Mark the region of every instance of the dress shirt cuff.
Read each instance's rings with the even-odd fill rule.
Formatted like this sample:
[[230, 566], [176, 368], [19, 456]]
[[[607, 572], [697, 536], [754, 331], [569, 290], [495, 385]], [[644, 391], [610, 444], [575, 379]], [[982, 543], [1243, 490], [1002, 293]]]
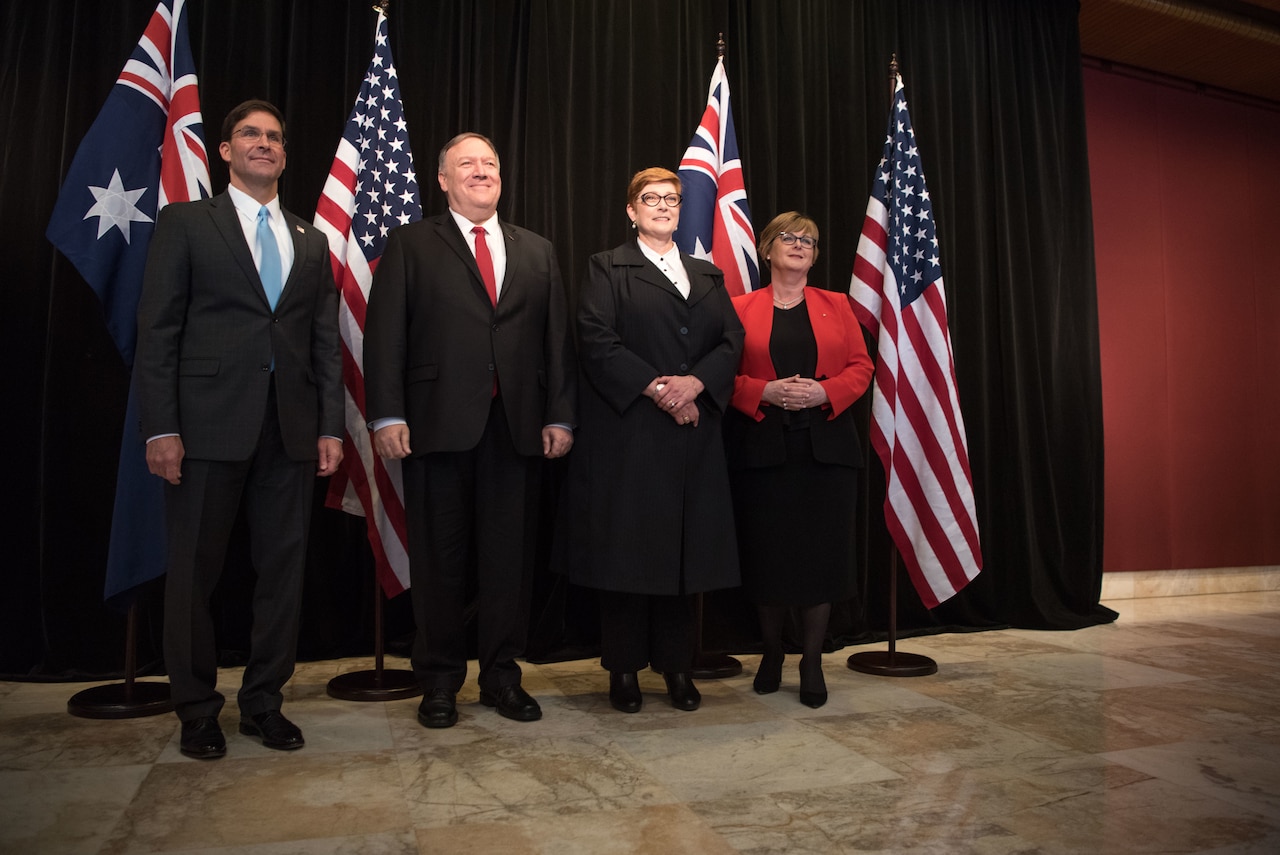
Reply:
[[391, 417], [374, 420], [368, 423], [368, 428], [371, 432], [375, 432], [389, 426], [397, 424], [408, 424], [404, 418]]

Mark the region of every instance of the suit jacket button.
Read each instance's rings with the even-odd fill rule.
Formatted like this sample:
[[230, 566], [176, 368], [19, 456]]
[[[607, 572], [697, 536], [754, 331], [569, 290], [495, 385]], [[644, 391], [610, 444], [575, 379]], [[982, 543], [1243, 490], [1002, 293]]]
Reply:
[[683, 335], [687, 335], [689, 331], [687, 327], [680, 327], [679, 332]]
[[264, 372], [270, 372], [270, 363], [265, 363], [260, 366], [260, 370]]

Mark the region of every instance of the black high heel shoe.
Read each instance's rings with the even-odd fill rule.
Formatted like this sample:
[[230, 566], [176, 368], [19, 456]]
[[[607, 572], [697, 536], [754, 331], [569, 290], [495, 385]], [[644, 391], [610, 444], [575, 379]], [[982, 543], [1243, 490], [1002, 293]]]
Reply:
[[828, 694], [823, 673], [821, 660], [819, 659], [815, 668], [803, 658], [800, 664], [801, 685], [799, 696], [801, 702], [811, 708], [819, 708], [827, 702]]
[[775, 659], [767, 654], [762, 658], [753, 681], [754, 691], [759, 694], [768, 694], [777, 692], [780, 686], [781, 674], [785, 656], [779, 654]]

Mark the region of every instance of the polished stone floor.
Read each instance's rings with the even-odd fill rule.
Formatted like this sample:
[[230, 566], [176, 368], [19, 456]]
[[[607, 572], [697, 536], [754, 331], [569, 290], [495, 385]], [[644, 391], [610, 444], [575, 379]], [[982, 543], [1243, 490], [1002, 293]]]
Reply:
[[[825, 657], [830, 703], [815, 711], [797, 702], [797, 658], [789, 656], [782, 692], [759, 697], [750, 688], [757, 657], [745, 657], [742, 677], [702, 684], [703, 709], [689, 714], [667, 706], [658, 675], [644, 674], [645, 709], [635, 716], [617, 713], [607, 705], [605, 675], [594, 661], [527, 667], [525, 685], [540, 701], [546, 714], [539, 723], [514, 723], [479, 705], [473, 681], [460, 697], [461, 722], [450, 730], [427, 731], [415, 723], [416, 700], [361, 704], [331, 700], [324, 691], [329, 677], [369, 665], [356, 659], [303, 664], [289, 687], [285, 710], [305, 731], [308, 746], [293, 753], [274, 752], [235, 732], [234, 712], [223, 712], [230, 750], [225, 760], [198, 762], [180, 756], [174, 716], [100, 722], [68, 716], [65, 702], [81, 685], [0, 683], [0, 853], [557, 853], [1067, 853], [1280, 853], [1280, 591], [1108, 601], [1122, 616], [1116, 624], [1063, 633], [1011, 630], [907, 640], [899, 649], [935, 658], [940, 672], [930, 677], [884, 678], [852, 672], [843, 665], [852, 648]], [[234, 670], [223, 685], [239, 685]]]

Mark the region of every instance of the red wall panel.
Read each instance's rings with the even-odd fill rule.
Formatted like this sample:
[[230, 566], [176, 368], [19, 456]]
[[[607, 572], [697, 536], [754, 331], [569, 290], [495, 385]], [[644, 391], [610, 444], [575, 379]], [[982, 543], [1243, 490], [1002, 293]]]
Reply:
[[1106, 451], [1104, 569], [1133, 570], [1280, 564], [1280, 335], [1280, 285], [1273, 274], [1280, 189], [1280, 114], [1156, 83], [1088, 69], [1085, 76], [1096, 255]]

